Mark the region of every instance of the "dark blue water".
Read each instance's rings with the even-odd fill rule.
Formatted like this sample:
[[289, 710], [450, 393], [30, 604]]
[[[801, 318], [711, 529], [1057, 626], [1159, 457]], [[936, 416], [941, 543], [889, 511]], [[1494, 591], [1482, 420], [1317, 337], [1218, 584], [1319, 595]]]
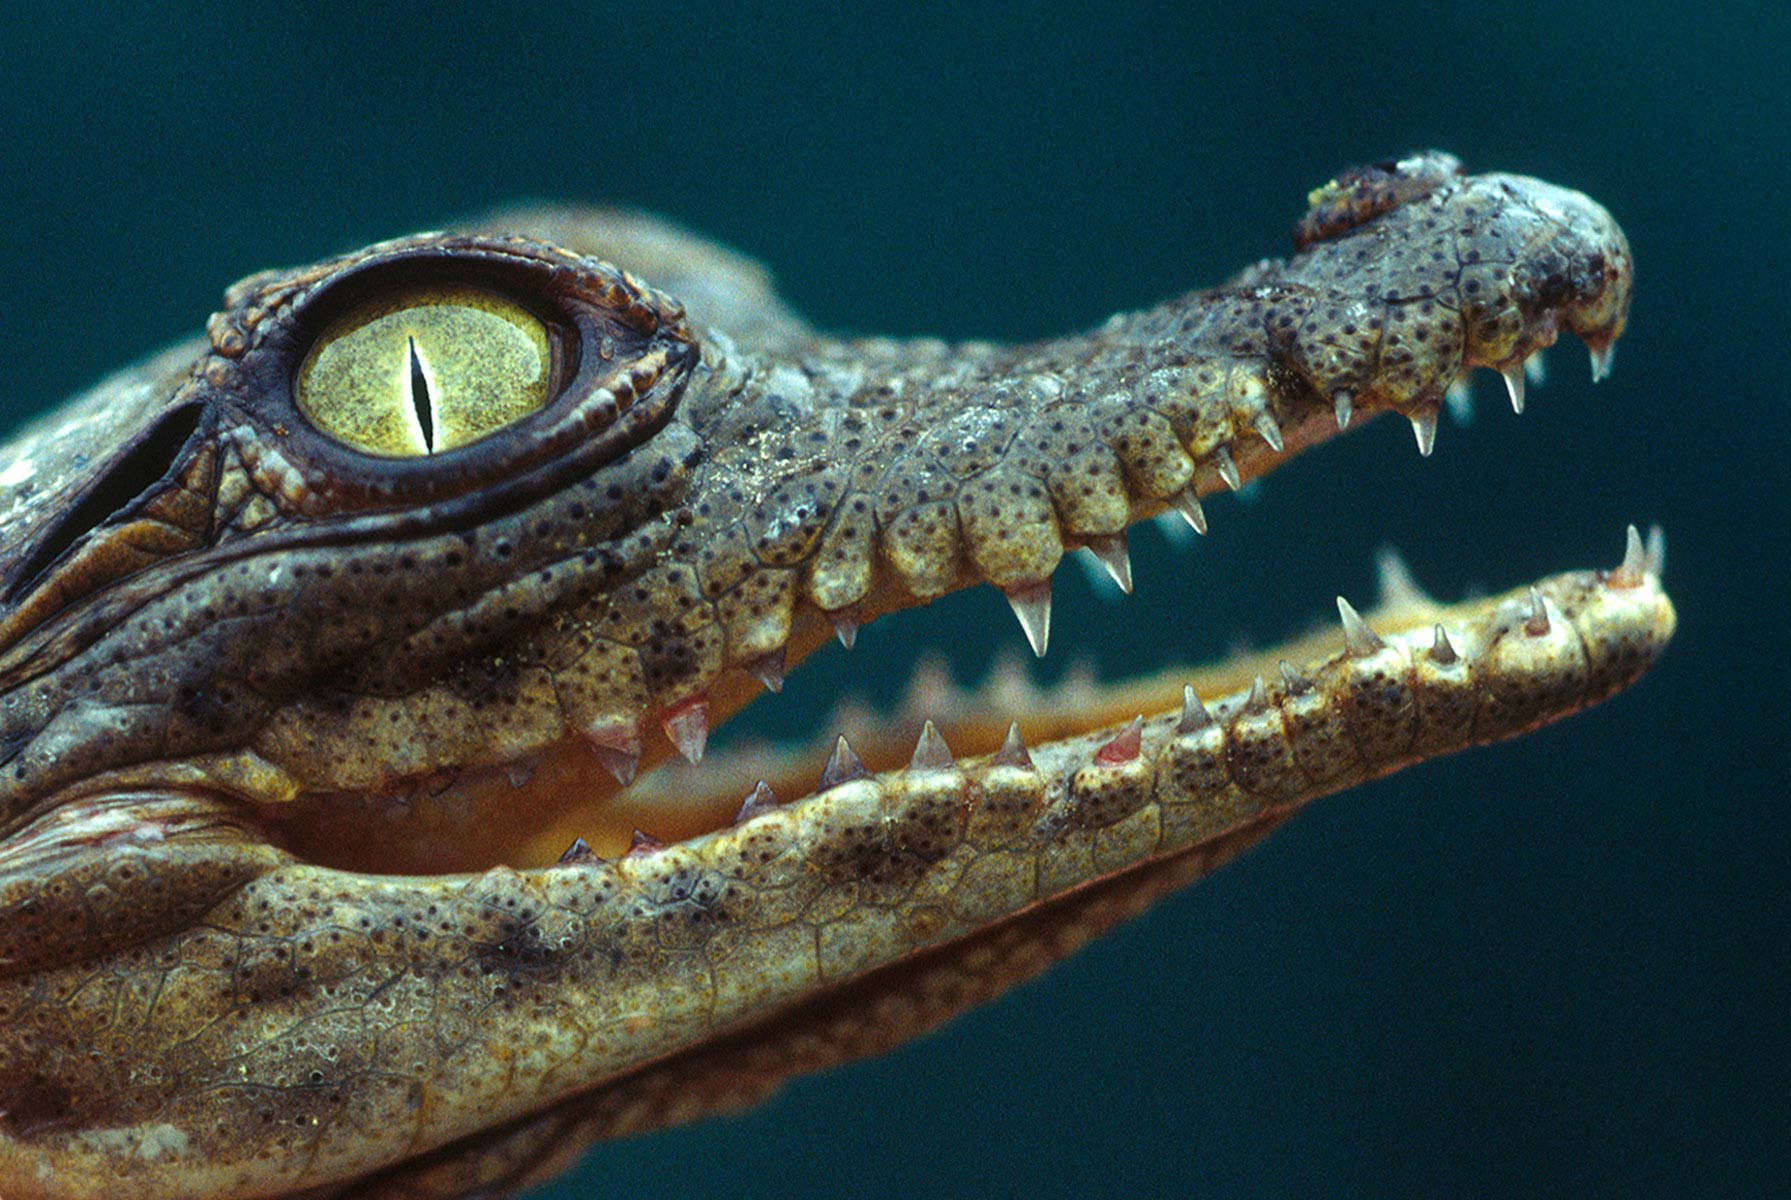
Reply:
[[[1252, 855], [1020, 992], [898, 1055], [797, 1085], [753, 1115], [602, 1149], [552, 1196], [1123, 1195], [1746, 1195], [1775, 1189], [1791, 1168], [1787, 1012], [1787, 609], [1786, 230], [1791, 227], [1790, 28], [1780, 5], [1115, 5], [1041, 12], [963, 6], [752, 12], [733, 4], [500, 8], [345, 3], [12, 15], [0, 40], [0, 390], [7, 424], [200, 324], [229, 280], [525, 195], [626, 201], [663, 210], [769, 260], [796, 303], [826, 325], [1013, 338], [1066, 331], [1280, 253], [1305, 192], [1344, 164], [1440, 144], [1476, 168], [1530, 172], [1590, 191], [1625, 223], [1638, 260], [1638, 298], [1612, 381], [1591, 389], [1577, 344], [1554, 352], [1551, 378], [1518, 420], [1483, 379], [1481, 414], [1420, 461], [1404, 425], [1378, 424], [1281, 471], [1254, 502], [1215, 501], [1210, 539], [1173, 557], [1153, 532], [1136, 538], [1138, 597], [1113, 608], [1064, 572], [1047, 676], [1082, 655], [1110, 674], [1159, 665], [1168, 629], [1182, 658], [1220, 654], [1240, 636], [1277, 637], [1372, 589], [1372, 550], [1392, 541], [1440, 593], [1615, 560], [1626, 521], [1665, 523], [1681, 632], [1660, 668], [1630, 696], [1534, 737], [1412, 771], [1316, 807]], [[867, 633], [854, 659], [829, 651], [761, 720], [797, 730], [850, 682], [891, 695], [906, 645], [986, 623], [987, 639], [949, 638], [967, 676], [1020, 637], [997, 596], [981, 590]]]

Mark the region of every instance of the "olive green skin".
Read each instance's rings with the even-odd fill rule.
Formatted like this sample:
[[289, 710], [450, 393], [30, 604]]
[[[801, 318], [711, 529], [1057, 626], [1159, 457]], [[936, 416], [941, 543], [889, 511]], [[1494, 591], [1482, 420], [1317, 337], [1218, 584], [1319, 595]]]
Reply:
[[[542, 1170], [542, 1153], [756, 1099], [784, 1077], [890, 1045], [1001, 989], [1241, 848], [1310, 798], [1415, 760], [1560, 717], [1632, 680], [1672, 634], [1671, 607], [1642, 573], [1562, 577], [1545, 587], [1553, 623], [1502, 597], [1460, 611], [1460, 661], [1397, 643], [1401, 701], [1364, 709], [1364, 654], [1220, 707], [1208, 724], [1170, 713], [1115, 750], [1111, 730], [963, 762], [924, 740], [907, 771], [838, 774], [814, 796], [667, 847], [646, 839], [623, 859], [539, 856], [567, 801], [527, 777], [585, 753], [623, 779], [664, 759], [691, 721], [718, 720], [829, 634], [976, 582], [993, 583], [1034, 614], [1066, 549], [1110, 548], [1130, 524], [1263, 473], [1349, 422], [1389, 411], [1432, 423], [1445, 389], [1474, 365], [1512, 370], [1567, 328], [1602, 353], [1623, 329], [1633, 268], [1620, 229], [1591, 200], [1531, 179], [1462, 175], [1445, 155], [1351, 172], [1316, 194], [1295, 255], [1084, 334], [1026, 346], [831, 337], [787, 312], [756, 265], [645, 217], [585, 210], [507, 212], [474, 232], [420, 235], [232, 287], [205, 338], [114, 377], [0, 451], [0, 1176], [21, 1196], [473, 1195], [502, 1193]], [[339, 443], [304, 417], [293, 382], [323, 329], [369, 295], [456, 284], [511, 296], [548, 324], [559, 356], [555, 395], [535, 414], [440, 455], [382, 458]]]

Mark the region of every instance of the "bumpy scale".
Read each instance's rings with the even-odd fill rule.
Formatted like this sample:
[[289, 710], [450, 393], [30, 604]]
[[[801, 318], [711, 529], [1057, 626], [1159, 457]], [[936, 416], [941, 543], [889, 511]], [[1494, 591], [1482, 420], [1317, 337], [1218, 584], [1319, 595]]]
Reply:
[[1611, 217], [1585, 197], [1526, 177], [1464, 175], [1446, 154], [1351, 170], [1315, 192], [1292, 256], [1081, 335], [1021, 346], [825, 336], [786, 310], [757, 266], [647, 216], [584, 210], [509, 211], [476, 230], [412, 237], [234, 286], [206, 335], [111, 378], [0, 450], [0, 1193], [25, 1198], [446, 1197], [503, 1195], [549, 1174], [585, 1145], [757, 1100], [786, 1078], [887, 1048], [1002, 990], [1238, 852], [1310, 800], [1408, 764], [1556, 720], [1637, 679], [1672, 635], [1659, 546], [1632, 532], [1617, 569], [1556, 575], [1504, 596], [1444, 608], [1398, 582], [1367, 616], [1339, 600], [1339, 631], [1208, 672], [1049, 696], [1005, 675], [986, 698], [923, 687], [919, 724], [871, 723], [848, 743], [828, 726], [814, 756], [705, 754], [709, 731], [821, 645], [889, 612], [983, 581], [1005, 592], [1036, 652], [1047, 650], [1051, 576], [1066, 550], [1085, 546], [1121, 587], [1131, 586], [1126, 527], [1164, 512], [1206, 533], [1202, 494], [1240, 487], [1307, 447], [1387, 411], [1409, 418], [1428, 454], [1445, 394], [1477, 366], [1500, 371], [1521, 407], [1525, 364], [1565, 328], [1584, 340], [1602, 377], [1630, 302], [1630, 254]]

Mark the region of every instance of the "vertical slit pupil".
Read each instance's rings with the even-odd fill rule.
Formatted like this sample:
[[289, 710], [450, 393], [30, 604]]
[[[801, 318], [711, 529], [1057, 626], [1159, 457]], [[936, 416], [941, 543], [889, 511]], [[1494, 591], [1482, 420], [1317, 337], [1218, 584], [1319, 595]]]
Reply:
[[427, 381], [413, 337], [408, 340], [410, 367], [410, 399], [417, 416], [426, 448], [433, 453], [435, 439], [433, 426], [432, 403]]

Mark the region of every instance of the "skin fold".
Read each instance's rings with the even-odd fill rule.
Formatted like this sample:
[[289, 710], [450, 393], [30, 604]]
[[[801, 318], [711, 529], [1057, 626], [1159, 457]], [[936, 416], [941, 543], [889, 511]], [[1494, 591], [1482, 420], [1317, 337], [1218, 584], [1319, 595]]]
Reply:
[[[1639, 678], [1673, 634], [1658, 548], [1631, 532], [1620, 564], [1449, 607], [1396, 587], [1366, 619], [1340, 601], [1341, 629], [1195, 674], [1049, 696], [1002, 684], [872, 728], [854, 747], [818, 726], [816, 748], [648, 774], [671, 757], [703, 758], [706, 733], [832, 636], [978, 582], [1002, 588], [1039, 653], [1049, 636], [1050, 580], [1064, 552], [1085, 547], [1124, 582], [1127, 526], [1171, 510], [1204, 531], [1201, 497], [1269, 472], [1296, 452], [1387, 411], [1408, 419], [1428, 454], [1444, 393], [1476, 366], [1501, 371], [1521, 408], [1524, 362], [1566, 330], [1583, 339], [1601, 376], [1627, 315], [1633, 268], [1621, 230], [1588, 198], [1523, 176], [1471, 175], [1437, 152], [1348, 171], [1313, 193], [1291, 256], [1083, 334], [1024, 346], [846, 337], [818, 333], [785, 307], [758, 265], [648, 216], [590, 209], [525, 209], [236, 284], [204, 336], [114, 376], [0, 447], [0, 1195], [23, 1197], [501, 1196], [555, 1173], [588, 1144], [756, 1102], [785, 1079], [891, 1047], [1004, 990], [1253, 843], [1308, 801], [1423, 759], [1524, 732], [1596, 702]], [[554, 376], [541, 408], [441, 453], [381, 457], [337, 438], [296, 381], [312, 350], [393, 296], [495, 294], [544, 322]], [[432, 394], [413, 338], [409, 396]]]

